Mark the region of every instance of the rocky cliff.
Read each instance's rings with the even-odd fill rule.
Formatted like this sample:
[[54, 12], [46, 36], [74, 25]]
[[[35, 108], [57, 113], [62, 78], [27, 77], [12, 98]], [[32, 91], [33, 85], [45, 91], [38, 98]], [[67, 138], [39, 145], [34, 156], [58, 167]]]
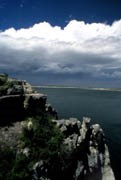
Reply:
[[63, 142], [66, 146], [66, 150], [70, 156], [70, 160], [72, 156], [73, 157], [74, 157], [75, 168], [72, 175], [74, 180], [87, 179], [92, 180], [90, 179], [97, 180], [114, 180], [115, 178], [112, 169], [110, 165], [110, 158], [108, 148], [106, 144], [106, 141], [104, 133], [102, 129], [99, 124], [95, 124], [90, 126], [90, 123], [91, 119], [87, 117], [83, 117], [82, 124], [78, 119], [72, 118], [68, 119], [70, 120], [64, 120], [56, 121], [57, 125], [65, 135], [64, 142]]
[[[1, 83], [0, 112], [0, 158], [1, 166], [0, 179], [8, 179], [15, 180], [13, 179], [52, 180], [60, 180], [64, 179], [77, 180], [114, 180], [115, 178], [110, 163], [110, 158], [105, 136], [103, 131], [99, 124], [91, 125], [90, 118], [85, 117], [81, 120], [74, 118], [57, 120], [57, 113], [51, 105], [46, 103], [47, 96], [35, 92], [27, 82], [8, 78], [6, 75], [1, 75], [0, 83]], [[9, 159], [11, 159], [11, 164], [9, 164]], [[12, 85], [10, 85], [12, 81]]]
[[57, 118], [57, 114], [54, 108], [50, 107], [52, 106], [46, 103], [47, 96], [43, 94], [39, 93], [38, 93], [33, 89], [29, 83], [24, 80], [19, 80], [10, 78], [5, 74], [1, 74], [3, 75], [0, 75], [0, 117], [0, 126], [4, 126], [9, 124], [17, 120], [22, 121], [25, 117], [38, 115], [40, 116], [45, 113], [48, 114], [52, 115], [53, 117]]

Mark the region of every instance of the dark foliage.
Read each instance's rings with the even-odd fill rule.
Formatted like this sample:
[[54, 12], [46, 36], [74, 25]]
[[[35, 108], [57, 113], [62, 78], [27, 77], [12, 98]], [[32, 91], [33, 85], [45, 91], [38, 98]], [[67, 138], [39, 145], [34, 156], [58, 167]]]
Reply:
[[[59, 154], [62, 148], [63, 136], [59, 129], [58, 129], [52, 121], [48, 116], [44, 116], [42, 117], [38, 117], [28, 118], [25, 122], [25, 127], [23, 128], [23, 132], [20, 141], [20, 148], [19, 146], [20, 153], [19, 153], [15, 155], [15, 153], [9, 149], [3, 149], [5, 150], [0, 152], [0, 167], [1, 171], [0, 175], [0, 179], [4, 180], [23, 180], [32, 179], [32, 170], [35, 163], [41, 160], [47, 161], [48, 167], [50, 163], [54, 163], [50, 169], [50, 176], [54, 174], [53, 171], [55, 169], [60, 169], [57, 167], [59, 158]], [[29, 148], [30, 152], [29, 156], [26, 156], [21, 150], [25, 149], [23, 148]], [[31, 127], [27, 126], [31, 121]]]

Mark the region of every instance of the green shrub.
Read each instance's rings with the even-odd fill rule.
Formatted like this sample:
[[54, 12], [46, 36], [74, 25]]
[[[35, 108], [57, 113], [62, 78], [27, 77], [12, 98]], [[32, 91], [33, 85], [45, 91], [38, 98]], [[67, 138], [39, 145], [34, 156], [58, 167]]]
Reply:
[[55, 125], [52, 121], [52, 120], [47, 117], [49, 116], [44, 116], [42, 117], [38, 117], [29, 119], [27, 122], [28, 124], [31, 120], [32, 126], [31, 130], [30, 128], [29, 130], [27, 126], [23, 129], [23, 133], [21, 139], [24, 143], [23, 144], [23, 149], [24, 147], [28, 147], [30, 148], [32, 152], [31, 151], [31, 156], [36, 159], [37, 158], [45, 159], [49, 159], [52, 154], [58, 153], [59, 149], [62, 144], [63, 138], [63, 136], [59, 129]]
[[4, 148], [4, 150], [1, 149], [0, 152], [0, 179], [4, 180], [5, 179], [6, 180], [9, 173], [10, 170], [11, 172], [12, 167], [13, 169], [15, 159], [15, 155], [13, 151], [12, 150], [8, 148]]
[[[31, 174], [33, 165], [37, 162], [41, 160], [44, 160], [49, 163], [49, 162], [53, 163], [52, 169], [56, 168], [58, 164], [57, 157], [58, 159], [58, 155], [61, 150], [61, 148], [63, 140], [63, 136], [59, 129], [56, 126], [48, 116], [44, 116], [42, 117], [37, 117], [29, 118], [26, 120], [26, 124], [23, 129], [23, 132], [21, 138], [21, 147], [19, 148], [23, 149], [26, 148], [26, 147], [30, 149], [30, 156], [28, 157], [21, 153], [17, 155], [15, 159], [12, 167], [6, 178], [8, 180], [22, 180], [31, 179]], [[28, 124], [32, 125], [29, 128]]]
[[14, 165], [11, 171], [8, 175], [7, 180], [26, 180], [31, 179], [30, 176], [29, 167], [28, 169], [28, 164], [29, 160], [27, 159], [25, 155], [21, 154], [19, 154], [15, 160]]

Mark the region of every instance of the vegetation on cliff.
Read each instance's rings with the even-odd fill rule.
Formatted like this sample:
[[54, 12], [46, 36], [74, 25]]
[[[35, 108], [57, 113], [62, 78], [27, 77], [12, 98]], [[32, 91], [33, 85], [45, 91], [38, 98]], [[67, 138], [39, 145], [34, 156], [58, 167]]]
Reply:
[[44, 116], [42, 117], [37, 117], [29, 118], [25, 121], [23, 123], [23, 130], [18, 146], [18, 150], [17, 155], [13, 150], [7, 149], [1, 150], [0, 154], [2, 154], [2, 156], [0, 156], [0, 170], [1, 168], [0, 175], [0, 179], [9, 179], [13, 180], [15, 179], [17, 180], [22, 179], [20, 180], [27, 179], [31, 179], [32, 169], [35, 163], [39, 161], [39, 160], [43, 160], [47, 162], [48, 163], [54, 160], [58, 155], [58, 154], [61, 150], [62, 146], [63, 136], [59, 129], [55, 125], [52, 121], [48, 116]]
[[105, 142], [105, 138], [102, 130], [99, 124], [96, 124], [90, 127], [90, 118], [84, 117], [82, 124], [78, 119], [74, 118], [57, 120], [58, 118], [57, 113], [51, 105], [46, 103], [46, 96], [42, 94], [36, 92], [32, 89], [31, 85], [24, 81], [12, 79], [7, 76], [6, 74], [0, 75], [0, 88], [2, 87], [6, 89], [6, 92], [2, 93], [0, 100], [0, 166], [0, 180], [60, 180], [64, 179], [75, 180], [84, 179], [89, 176], [94, 175], [93, 173], [97, 173], [100, 180], [103, 175], [104, 179], [107, 177], [107, 173], [105, 174], [108, 170], [108, 177], [113, 180], [114, 180], [114, 176], [112, 170], [110, 166], [110, 161], [108, 149]]

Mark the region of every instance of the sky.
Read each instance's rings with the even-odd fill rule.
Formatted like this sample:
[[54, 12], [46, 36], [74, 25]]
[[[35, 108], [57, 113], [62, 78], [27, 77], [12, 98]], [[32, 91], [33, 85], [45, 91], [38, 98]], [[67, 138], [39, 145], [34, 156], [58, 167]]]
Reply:
[[121, 87], [121, 0], [47, 0], [0, 0], [0, 73], [8, 73], [10, 76], [21, 79], [25, 79], [34, 85], [63, 85], [70, 86], [93, 87]]

